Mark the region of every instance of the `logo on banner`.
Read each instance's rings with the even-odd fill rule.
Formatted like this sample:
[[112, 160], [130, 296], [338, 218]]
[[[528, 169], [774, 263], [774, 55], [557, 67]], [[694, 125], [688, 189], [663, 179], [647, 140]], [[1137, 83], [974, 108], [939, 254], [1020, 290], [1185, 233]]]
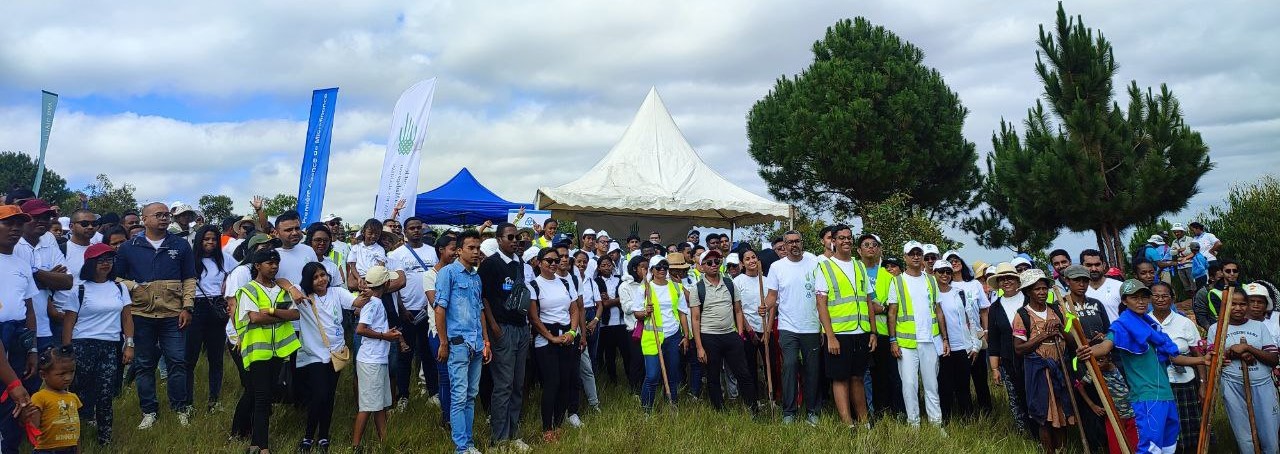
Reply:
[[398, 152], [401, 155], [408, 155], [414, 151], [415, 139], [417, 136], [417, 125], [413, 121], [410, 115], [406, 114], [406, 120], [399, 133]]

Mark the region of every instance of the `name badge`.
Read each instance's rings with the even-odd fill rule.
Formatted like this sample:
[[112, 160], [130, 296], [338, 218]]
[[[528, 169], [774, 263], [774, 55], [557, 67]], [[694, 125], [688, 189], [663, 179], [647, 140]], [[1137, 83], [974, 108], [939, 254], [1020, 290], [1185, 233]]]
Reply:
[[512, 279], [508, 277], [504, 281], [502, 287], [503, 291], [511, 291], [513, 288], [513, 283]]

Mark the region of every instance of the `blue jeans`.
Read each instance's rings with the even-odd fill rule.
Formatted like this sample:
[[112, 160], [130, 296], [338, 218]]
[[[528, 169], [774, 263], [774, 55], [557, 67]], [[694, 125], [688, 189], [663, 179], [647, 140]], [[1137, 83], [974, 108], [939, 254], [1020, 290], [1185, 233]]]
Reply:
[[178, 317], [152, 318], [134, 315], [136, 362], [138, 366], [138, 374], [136, 378], [137, 390], [142, 413], [157, 413], [158, 409], [155, 369], [162, 354], [169, 366], [168, 395], [171, 409], [177, 412], [187, 411], [191, 403], [190, 391], [187, 387], [187, 371], [185, 355], [186, 332], [178, 328]]
[[681, 378], [680, 360], [681, 356], [679, 345], [682, 339], [682, 335], [678, 334], [664, 339], [660, 350], [665, 364], [660, 363], [657, 355], [644, 355], [645, 376], [641, 392], [641, 405], [647, 412], [653, 409], [655, 396], [662, 379], [661, 367], [665, 365], [667, 381], [672, 389], [669, 398], [672, 403], [676, 402], [678, 393], [676, 389]]
[[458, 453], [464, 452], [468, 447], [473, 446], [472, 436], [475, 411], [475, 399], [479, 390], [479, 380], [483, 359], [481, 351], [473, 351], [467, 344], [454, 344], [449, 346], [448, 364], [450, 381], [450, 418], [452, 429], [452, 438]]
[[[435, 365], [435, 371], [438, 385], [435, 391], [439, 397], [441, 410], [441, 421], [450, 421], [451, 395], [448, 364], [432, 360]], [[438, 336], [428, 336], [428, 345], [426, 354], [434, 358], [436, 355], [440, 346], [440, 342]]]
[[[26, 332], [25, 321], [21, 320], [0, 322], [0, 343], [3, 343], [10, 365], [20, 378], [26, 369], [27, 349], [22, 344], [22, 333]], [[12, 415], [15, 403], [10, 399], [0, 404], [0, 452], [9, 453], [17, 453], [21, 442], [25, 437], [24, 433], [17, 421]], [[28, 387], [24, 384], [29, 393], [34, 393], [36, 389]]]

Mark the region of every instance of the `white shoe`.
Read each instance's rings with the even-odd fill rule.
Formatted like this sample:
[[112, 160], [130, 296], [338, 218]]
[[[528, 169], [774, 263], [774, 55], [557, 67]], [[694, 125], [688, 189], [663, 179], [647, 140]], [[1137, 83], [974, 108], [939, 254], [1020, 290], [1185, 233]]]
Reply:
[[402, 397], [396, 403], [394, 411], [398, 413], [403, 411], [407, 408], [408, 402], [407, 398]]
[[137, 427], [140, 430], [145, 430], [151, 428], [155, 424], [157, 417], [157, 413], [144, 413], [141, 421]]
[[464, 454], [482, 454], [481, 451], [476, 448], [477, 447], [471, 446], [473, 447], [468, 447], [464, 452]]
[[183, 412], [177, 412], [178, 421], [181, 426], [185, 427], [190, 425], [190, 414], [188, 410]]
[[517, 452], [524, 453], [531, 452], [532, 448], [528, 445], [521, 439], [516, 439], [511, 441], [508, 445], [511, 449]]
[[581, 420], [577, 414], [572, 414], [566, 419], [569, 425], [574, 428], [579, 428], [583, 425]]
[[427, 399], [428, 404], [429, 404], [436, 407], [440, 407], [441, 403], [438, 395], [434, 395]]

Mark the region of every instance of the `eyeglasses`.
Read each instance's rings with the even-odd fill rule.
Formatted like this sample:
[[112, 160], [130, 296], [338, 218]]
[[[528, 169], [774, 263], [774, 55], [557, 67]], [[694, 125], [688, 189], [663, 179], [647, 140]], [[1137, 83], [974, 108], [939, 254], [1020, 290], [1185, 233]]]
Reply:
[[1167, 294], [1153, 294], [1152, 297], [1153, 300], [1169, 300], [1173, 297], [1172, 296]]
[[852, 241], [854, 237], [850, 236], [836, 236], [835, 239], [837, 241]]
[[792, 240], [785, 240], [784, 242], [788, 244], [798, 244], [802, 242], [802, 240], [800, 239], [796, 239]]
[[156, 212], [158, 213], [153, 213], [148, 216], [150, 216], [157, 219], [168, 219], [172, 217], [172, 214], [169, 212]]
[[86, 221], [82, 221], [74, 222], [71, 224], [77, 225], [83, 228], [88, 228], [93, 227], [94, 223], [94, 221], [84, 220]]

